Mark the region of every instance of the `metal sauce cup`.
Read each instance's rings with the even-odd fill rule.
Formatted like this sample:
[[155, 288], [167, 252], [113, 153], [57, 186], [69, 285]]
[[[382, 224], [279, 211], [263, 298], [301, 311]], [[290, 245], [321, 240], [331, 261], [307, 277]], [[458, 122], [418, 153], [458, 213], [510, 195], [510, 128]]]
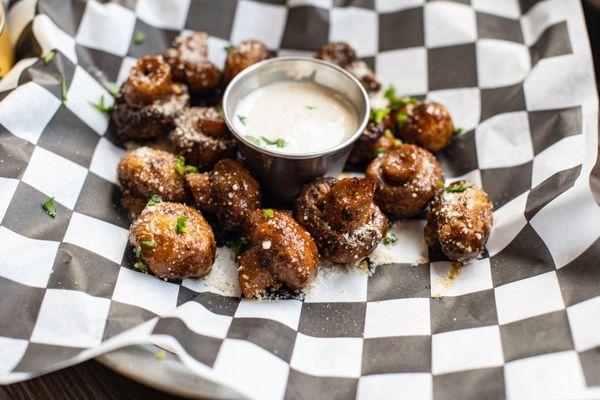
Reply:
[[[323, 175], [338, 176], [341, 172], [354, 143], [365, 128], [368, 121], [370, 112], [368, 95], [360, 82], [348, 72], [330, 63], [317, 59], [298, 57], [281, 57], [262, 61], [244, 70], [231, 81], [224, 94], [222, 107], [226, 123], [238, 142], [238, 147], [241, 159], [261, 184], [263, 192], [269, 200], [281, 204], [289, 204], [293, 202], [303, 184]], [[355, 133], [345, 141], [333, 147], [316, 152], [300, 154], [283, 154], [252, 143], [243, 138], [242, 133], [237, 131], [233, 123], [235, 110], [239, 101], [255, 89], [278, 81], [301, 81], [313, 83], [329, 89], [346, 99], [355, 110], [359, 124]], [[269, 118], [268, 114], [263, 118]]]

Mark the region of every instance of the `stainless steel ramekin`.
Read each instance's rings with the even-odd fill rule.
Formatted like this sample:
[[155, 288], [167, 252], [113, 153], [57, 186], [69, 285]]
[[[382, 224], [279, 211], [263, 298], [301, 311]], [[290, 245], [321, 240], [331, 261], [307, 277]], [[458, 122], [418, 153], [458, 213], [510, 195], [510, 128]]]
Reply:
[[[227, 125], [237, 140], [241, 160], [259, 181], [264, 194], [273, 202], [281, 204], [291, 204], [303, 184], [323, 175], [336, 176], [341, 172], [354, 143], [365, 128], [368, 121], [370, 112], [368, 95], [359, 81], [346, 71], [330, 63], [312, 58], [292, 57], [281, 57], [262, 61], [244, 70], [231, 81], [224, 93], [222, 107]], [[359, 124], [355, 133], [344, 142], [334, 147], [317, 152], [286, 155], [248, 142], [233, 124], [234, 114], [238, 102], [251, 91], [268, 84], [279, 81], [304, 81], [314, 83], [330, 89], [349, 101], [355, 110]]]

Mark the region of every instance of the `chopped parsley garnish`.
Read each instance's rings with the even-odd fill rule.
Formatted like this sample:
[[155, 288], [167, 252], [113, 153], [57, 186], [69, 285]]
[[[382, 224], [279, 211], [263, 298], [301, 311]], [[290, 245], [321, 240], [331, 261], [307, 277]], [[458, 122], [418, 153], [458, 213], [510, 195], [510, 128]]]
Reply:
[[271, 140], [265, 137], [266, 136], [261, 136], [261, 138], [266, 144], [270, 145], [274, 145], [278, 147], [279, 148], [284, 148], [287, 143], [281, 138], [279, 138], [275, 140]]
[[187, 232], [186, 222], [187, 218], [187, 216], [182, 216], [177, 219], [177, 233], [182, 234]]
[[380, 124], [385, 116], [389, 115], [390, 111], [390, 109], [375, 109], [371, 111], [370, 120], [376, 122], [374, 123]]
[[396, 97], [396, 91], [395, 87], [391, 85], [384, 93], [384, 97], [389, 101], [392, 110], [396, 110], [405, 106], [408, 104], [415, 104], [419, 101], [415, 98], [411, 97], [405, 98], [407, 97]]
[[148, 268], [147, 267], [143, 261], [139, 260], [134, 264], [134, 268], [141, 272], [146, 273], [148, 272]]
[[223, 48], [225, 52], [228, 52], [233, 48], [235, 47], [233, 45], [229, 45], [227, 46], [226, 46]]
[[447, 192], [452, 193], [459, 193], [464, 191], [475, 186], [471, 183], [460, 183], [459, 185], [455, 185], [451, 184], [450, 186], [447, 186], [443, 189]]
[[456, 128], [453, 133], [453, 137], [454, 136], [460, 135], [463, 131], [463, 129], [461, 128]]
[[99, 111], [108, 115], [111, 115], [113, 110], [113, 106], [107, 106], [105, 105], [104, 96], [102, 95], [98, 103], [91, 103], [93, 107], [97, 109]]
[[178, 174], [183, 175], [191, 173], [195, 173], [198, 172], [198, 168], [194, 166], [186, 165], [185, 163], [186, 161], [184, 156], [180, 156], [177, 161], [176, 166], [175, 164], [175, 169]]
[[157, 204], [162, 202], [163, 200], [162, 196], [158, 195], [154, 194], [156, 195], [152, 195], [152, 196], [149, 200], [146, 205], [146, 207], [153, 206]]
[[445, 193], [460, 193], [474, 186], [472, 183], [466, 182], [465, 184], [465, 182], [458, 184], [453, 183], [447, 186], [446, 186], [441, 182], [437, 185], [442, 188], [441, 189], [440, 197], [443, 201]]
[[118, 95], [120, 88], [120, 86], [116, 83], [111, 84], [107, 85], [106, 89], [110, 92], [113, 97], [115, 97]]
[[396, 243], [398, 239], [397, 238], [394, 234], [388, 234], [383, 240], [383, 244], [386, 245], [394, 244]]
[[67, 101], [67, 87], [66, 80], [64, 74], [61, 74], [61, 95], [62, 101], [63, 103]]
[[147, 273], [148, 269], [144, 262], [141, 259], [142, 247], [138, 245], [135, 249], [135, 255], [136, 261], [134, 264], [134, 268], [139, 271], [142, 272]]
[[313, 110], [317, 108], [316, 106], [312, 106], [308, 105], [304, 107], [308, 109], [310, 110]]
[[396, 118], [398, 126], [402, 126], [407, 119], [408, 119], [408, 116], [409, 115], [400, 113], [400, 115], [399, 113]]
[[54, 202], [54, 197], [51, 197], [41, 203], [42, 207], [44, 210], [50, 217], [55, 218], [57, 214]]
[[246, 121], [247, 117], [246, 116], [238, 115], [237, 116], [237, 117], [242, 124], [243, 125], [245, 126], [246, 125]]
[[390, 139], [394, 139], [394, 136], [392, 132], [390, 131], [392, 130], [386, 129], [384, 132], [384, 136]]
[[156, 248], [157, 244], [156, 241], [152, 240], [148, 241], [142, 241], [141, 244], [146, 247], [151, 248]]
[[133, 39], [134, 44], [139, 45], [143, 44], [146, 38], [146, 36], [144, 32], [141, 32], [139, 31], [135, 33]]
[[398, 139], [395, 139], [394, 142], [394, 147], [398, 147], [403, 144], [402, 140]]
[[386, 154], [387, 149], [384, 147], [380, 147], [375, 150], [376, 157], [377, 156], [379, 156], [384, 154], [385, 152]]
[[231, 248], [234, 261], [238, 262], [237, 261], [246, 250], [247, 250], [248, 246], [248, 242], [246, 238], [241, 238], [238, 242], [234, 243]]
[[267, 219], [268, 219], [274, 216], [274, 210], [272, 209], [264, 209], [262, 210], [263, 216]]
[[56, 54], [56, 50], [50, 50], [43, 58], [45, 66], [46, 65], [50, 64], [54, 58]]
[[257, 138], [251, 135], [248, 135], [248, 134], [244, 136], [245, 139], [251, 143], [256, 145], [259, 146], [260, 146], [260, 140]]

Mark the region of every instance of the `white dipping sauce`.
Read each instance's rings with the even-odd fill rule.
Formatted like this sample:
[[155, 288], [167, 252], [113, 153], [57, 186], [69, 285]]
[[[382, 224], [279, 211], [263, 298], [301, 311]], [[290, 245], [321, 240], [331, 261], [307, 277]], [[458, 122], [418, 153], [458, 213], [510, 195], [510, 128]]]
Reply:
[[233, 117], [233, 123], [238, 132], [248, 141], [270, 150], [287, 154], [309, 153], [329, 149], [345, 141], [356, 132], [358, 125], [356, 112], [348, 101], [329, 89], [312, 83], [291, 81], [282, 81], [273, 83], [252, 91], [239, 101]]

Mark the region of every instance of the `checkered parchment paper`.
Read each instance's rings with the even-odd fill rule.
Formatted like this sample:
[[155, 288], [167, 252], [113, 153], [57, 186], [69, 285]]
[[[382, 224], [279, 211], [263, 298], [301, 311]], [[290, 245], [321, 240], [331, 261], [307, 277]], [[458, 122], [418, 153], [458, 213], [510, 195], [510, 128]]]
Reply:
[[[600, 210], [588, 185], [598, 153], [598, 102], [589, 45], [580, 3], [573, 0], [465, 0], [457, 1], [393, 0], [238, 0], [125, 0], [119, 1], [25, 0], [14, 3], [9, 14], [10, 31], [20, 62], [0, 86], [0, 383], [11, 383], [70, 365], [125, 345], [152, 342], [171, 348], [192, 371], [256, 399], [384, 399], [497, 399], [600, 398]], [[121, 207], [115, 167], [126, 150], [116, 145], [114, 125], [90, 104], [103, 96], [112, 103], [107, 85], [123, 81], [137, 56], [160, 52], [185, 28], [210, 33], [209, 58], [222, 67], [228, 43], [256, 37], [280, 55], [311, 55], [326, 41], [348, 41], [386, 84], [407, 95], [423, 96], [444, 103], [463, 132], [438, 156], [450, 181], [465, 177], [486, 189], [495, 206], [494, 228], [482, 258], [464, 267], [455, 279], [449, 279], [451, 263], [429, 253], [422, 238], [423, 220], [400, 221], [392, 228], [399, 240], [394, 246], [380, 246], [370, 259], [379, 265], [371, 276], [361, 269], [322, 268], [315, 284], [303, 300], [257, 301], [240, 300], [230, 250], [220, 247], [213, 272], [207, 279], [166, 282], [131, 269], [133, 255], [127, 244], [128, 220]], [[39, 203], [53, 195], [58, 203], [56, 220], [45, 214]], [[59, 50], [48, 66], [37, 57], [53, 49]], [[61, 77], [65, 78], [68, 99], [62, 102]], [[133, 43], [136, 31], [146, 34], [143, 44]]]

